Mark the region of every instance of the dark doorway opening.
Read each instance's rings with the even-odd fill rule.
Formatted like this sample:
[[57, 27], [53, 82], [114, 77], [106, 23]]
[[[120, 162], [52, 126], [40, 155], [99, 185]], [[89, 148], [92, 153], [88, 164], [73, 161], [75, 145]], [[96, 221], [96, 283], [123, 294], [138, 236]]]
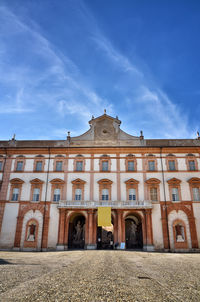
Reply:
[[75, 249], [84, 249], [85, 243], [85, 218], [83, 215], [77, 214], [70, 219], [69, 226], [68, 244], [68, 248]]
[[128, 216], [125, 220], [125, 227], [126, 245], [126, 249], [142, 249], [143, 247], [143, 243], [142, 224], [141, 219], [140, 217], [135, 215], [130, 215], [132, 216]]
[[97, 249], [113, 249], [114, 247], [114, 238], [113, 233], [114, 229], [113, 224], [112, 222], [111, 226], [107, 227], [97, 227]]

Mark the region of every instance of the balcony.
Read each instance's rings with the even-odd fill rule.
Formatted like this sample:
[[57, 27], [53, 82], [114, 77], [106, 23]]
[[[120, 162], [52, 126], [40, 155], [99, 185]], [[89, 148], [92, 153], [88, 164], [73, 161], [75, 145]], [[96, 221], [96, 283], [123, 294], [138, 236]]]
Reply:
[[73, 209], [80, 208], [88, 208], [95, 209], [99, 207], [105, 207], [107, 206], [112, 208], [113, 209], [145, 209], [152, 208], [152, 202], [148, 200], [144, 200], [124, 201], [85, 201], [79, 200], [81, 201], [59, 201], [58, 209], [59, 208], [75, 208]]

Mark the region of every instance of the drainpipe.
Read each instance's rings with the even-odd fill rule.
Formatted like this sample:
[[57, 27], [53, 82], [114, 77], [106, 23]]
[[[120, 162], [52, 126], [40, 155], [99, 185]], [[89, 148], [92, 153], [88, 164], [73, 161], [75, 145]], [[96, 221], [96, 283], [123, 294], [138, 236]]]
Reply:
[[165, 216], [167, 227], [167, 231], [168, 245], [169, 251], [170, 249], [170, 241], [169, 234], [168, 219], [167, 207], [166, 198], [165, 184], [164, 173], [163, 165], [162, 156], [162, 147], [160, 147], [160, 156], [161, 162], [162, 176], [163, 190], [164, 194], [165, 210]]
[[45, 197], [44, 210], [43, 220], [42, 231], [41, 246], [41, 250], [42, 252], [43, 244], [44, 228], [44, 226], [46, 215], [46, 210], [47, 194], [48, 184], [49, 174], [50, 158], [50, 148], [48, 148], [48, 155], [49, 153], [48, 161], [48, 165], [46, 179]]

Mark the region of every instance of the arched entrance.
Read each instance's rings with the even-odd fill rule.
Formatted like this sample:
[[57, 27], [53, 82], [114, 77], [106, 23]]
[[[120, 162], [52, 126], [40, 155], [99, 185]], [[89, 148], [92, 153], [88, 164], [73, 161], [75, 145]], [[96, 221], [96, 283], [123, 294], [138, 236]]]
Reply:
[[76, 213], [70, 217], [69, 224], [68, 243], [68, 248], [77, 249], [83, 249], [85, 245], [85, 216], [79, 213]]
[[126, 249], [142, 249], [143, 247], [143, 243], [142, 224], [141, 218], [140, 216], [135, 214], [131, 214], [126, 217], [125, 222]]
[[113, 217], [111, 221], [111, 226], [105, 227], [97, 227], [97, 249], [113, 249], [114, 245], [114, 228]]

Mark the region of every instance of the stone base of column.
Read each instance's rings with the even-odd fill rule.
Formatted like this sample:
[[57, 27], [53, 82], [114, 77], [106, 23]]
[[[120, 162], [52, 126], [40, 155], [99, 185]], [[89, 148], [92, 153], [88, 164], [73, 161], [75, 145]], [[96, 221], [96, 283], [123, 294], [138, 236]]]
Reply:
[[20, 248], [18, 247], [13, 247], [13, 249], [11, 250], [16, 251], [20, 251]]
[[156, 250], [155, 249], [153, 245], [144, 245], [143, 248], [144, 251], [152, 252]]
[[65, 250], [65, 246], [63, 245], [57, 245], [56, 248], [57, 251], [64, 251]]
[[88, 250], [95, 250], [97, 247], [97, 245], [95, 244], [88, 244], [84, 247]]
[[46, 248], [42, 248], [42, 252], [47, 252], [49, 250]]

